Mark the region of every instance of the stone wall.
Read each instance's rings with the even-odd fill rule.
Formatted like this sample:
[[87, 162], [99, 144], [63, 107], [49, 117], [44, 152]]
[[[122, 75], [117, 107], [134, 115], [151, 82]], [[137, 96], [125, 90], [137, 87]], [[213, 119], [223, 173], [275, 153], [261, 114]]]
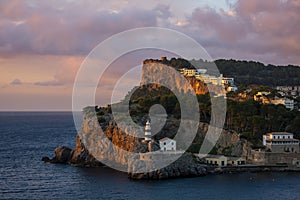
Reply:
[[299, 152], [299, 144], [294, 144], [284, 145], [280, 145], [276, 144], [274, 145], [267, 145], [267, 146], [271, 151], [275, 153], [290, 152]]
[[279, 165], [286, 164], [291, 167], [295, 165], [295, 160], [300, 160], [300, 153], [279, 153], [260, 151], [252, 150], [250, 154], [247, 158], [247, 162], [250, 163], [260, 165]]

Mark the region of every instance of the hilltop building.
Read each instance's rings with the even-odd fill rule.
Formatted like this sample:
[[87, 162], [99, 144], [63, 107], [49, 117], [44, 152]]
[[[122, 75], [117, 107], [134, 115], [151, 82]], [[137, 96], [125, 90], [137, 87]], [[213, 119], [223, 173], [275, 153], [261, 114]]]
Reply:
[[276, 153], [291, 152], [299, 152], [299, 140], [294, 138], [294, 136], [292, 133], [282, 132], [272, 132], [274, 133], [270, 133], [263, 135], [263, 145], [267, 147], [266, 148], [272, 152]]
[[294, 110], [295, 104], [294, 100], [286, 98], [281, 98], [275, 97], [275, 99], [271, 101], [273, 103], [271, 104], [280, 105], [278, 104], [284, 105], [287, 109], [292, 110]]
[[264, 104], [269, 104], [270, 102], [268, 95], [272, 94], [270, 92], [260, 91], [261, 92], [256, 92], [258, 93], [253, 96], [254, 101], [259, 101], [263, 103]]
[[231, 78], [223, 77], [221, 82], [223, 82], [221, 83], [225, 85], [229, 85], [233, 86], [234, 84], [234, 78]]
[[295, 103], [293, 99], [283, 98], [278, 98], [276, 95], [275, 98], [271, 98], [269, 95], [272, 93], [268, 92], [261, 91], [254, 95], [253, 98], [255, 101], [259, 101], [263, 104], [269, 104], [280, 105], [284, 105], [287, 109], [292, 110], [294, 110], [295, 106]]
[[219, 86], [223, 86], [228, 89], [227, 90], [228, 92], [232, 91], [236, 91], [237, 89], [234, 82], [234, 78], [228, 77], [223, 77], [223, 74], [219, 74], [221, 75], [217, 77], [217, 76], [207, 74], [207, 69], [200, 69], [202, 68], [196, 69], [182, 68], [179, 70], [181, 74], [187, 77], [194, 77], [197, 79], [202, 81], [207, 84], [209, 83], [213, 85]]

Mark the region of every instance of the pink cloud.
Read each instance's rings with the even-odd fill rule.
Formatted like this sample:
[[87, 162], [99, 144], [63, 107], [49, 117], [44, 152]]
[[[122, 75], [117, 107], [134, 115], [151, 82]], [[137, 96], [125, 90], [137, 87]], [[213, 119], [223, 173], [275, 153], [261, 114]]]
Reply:
[[188, 19], [188, 23], [182, 30], [188, 34], [192, 34], [199, 41], [203, 44], [214, 57], [223, 57], [240, 59], [257, 60], [267, 63], [284, 64], [292, 63], [293, 64], [300, 64], [299, 54], [300, 52], [300, 26], [300, 7], [295, 1], [289, 0], [285, 1], [279, 0], [275, 0], [271, 3], [267, 1], [253, 0], [254, 1], [243, 0], [239, 0], [229, 13], [223, 10], [217, 11], [210, 8], [201, 8], [195, 9]]
[[[25, 1], [17, 1], [4, 1], [0, 7], [0, 16], [2, 19], [0, 23], [0, 53], [23, 53], [44, 54], [57, 55], [61, 54], [68, 55], [75, 55], [86, 54], [94, 48], [99, 43], [108, 37], [116, 33], [132, 28], [147, 26], [156, 26], [157, 13], [151, 10], [127, 8], [121, 10], [117, 13], [113, 13], [108, 10], [103, 10], [99, 11], [90, 5], [84, 5], [82, 0], [80, 4], [62, 3], [59, 1], [54, 1], [51, 3], [44, 1], [35, 1], [32, 5]], [[22, 24], [16, 25], [15, 20], [23, 20]], [[13, 10], [17, 11], [11, 12]]]
[[131, 28], [150, 26], [160, 26], [177, 29], [193, 37], [205, 47], [215, 58], [222, 57], [232, 57], [238, 59], [258, 59], [263, 62], [300, 64], [299, 55], [300, 30], [299, 26], [300, 22], [300, 5], [299, 0], [275, 0], [271, 3], [266, 1], [252, 0], [254, 1], [240, 0], [228, 10], [217, 10], [208, 6], [196, 8], [186, 11], [186, 19], [179, 23], [176, 19], [178, 15], [170, 5], [162, 4], [157, 1], [148, 2], [146, 6], [141, 7], [136, 1], [114, 2], [74, 1], [35, 1], [5, 0], [0, 2], [0, 55], [37, 54], [60, 55], [85, 55], [100, 42], [112, 35]]

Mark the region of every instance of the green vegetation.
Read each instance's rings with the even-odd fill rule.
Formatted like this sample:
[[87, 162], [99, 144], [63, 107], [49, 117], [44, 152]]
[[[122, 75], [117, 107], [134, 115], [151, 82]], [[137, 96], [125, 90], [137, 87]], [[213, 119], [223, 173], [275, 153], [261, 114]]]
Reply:
[[[224, 128], [228, 130], [233, 130], [241, 134], [241, 136], [247, 139], [255, 144], [259, 141], [261, 141], [262, 135], [269, 132], [282, 131], [288, 131], [294, 133], [296, 137], [300, 138], [300, 112], [295, 110], [291, 111], [287, 109], [282, 105], [264, 105], [251, 99], [249, 99], [241, 102], [232, 100], [227, 100], [227, 114]], [[168, 94], [154, 97], [152, 98], [140, 98], [131, 102], [131, 108], [130, 112], [132, 115], [145, 116], [148, 112], [150, 107], [155, 104], [160, 104], [164, 106], [169, 115], [180, 120], [180, 106], [174, 94]], [[197, 95], [198, 99], [201, 119], [200, 117], [200, 122], [209, 122], [211, 117], [211, 104], [209, 94]]]
[[177, 69], [177, 70], [182, 68], [195, 69], [195, 67], [188, 61], [184, 59], [180, 58], [171, 58], [171, 60], [166, 60], [168, 59], [162, 60], [148, 59], [144, 61], [144, 65], [146, 63], [151, 63], [156, 62], [161, 63], [166, 65], [171, 66], [176, 69]]
[[[265, 105], [253, 100], [253, 95], [260, 91], [270, 91], [270, 99], [279, 94], [269, 86], [284, 85], [298, 85], [300, 78], [300, 68], [295, 66], [279, 66], [267, 65], [257, 62], [240, 61], [230, 60], [217, 60], [215, 62], [221, 72], [227, 77], [234, 77], [239, 85], [239, 91], [228, 93], [227, 108], [227, 114], [224, 129], [233, 130], [241, 134], [241, 137], [250, 141], [255, 145], [259, 145], [263, 134], [270, 132], [282, 131], [286, 131], [294, 133], [296, 138], [300, 138], [300, 112], [295, 110], [291, 111], [280, 105]], [[156, 85], [148, 85], [135, 88], [129, 92], [124, 101], [118, 104], [122, 107], [123, 102], [129, 102], [129, 112], [133, 120], [139, 124], [144, 124], [149, 113], [149, 109], [156, 104], [162, 105], [165, 109], [168, 115], [168, 119], [181, 119], [181, 107], [175, 95], [167, 88]], [[191, 61], [191, 63], [183, 59], [177, 59], [173, 58], [169, 60], [164, 59], [160, 60], [145, 60], [144, 63], [153, 62], [160, 62], [178, 69], [183, 68], [194, 68], [194, 66], [208, 68], [208, 73], [212, 73], [209, 67], [214, 63], [203, 61]], [[211, 102], [209, 94], [197, 95], [200, 112], [200, 121], [209, 123], [211, 116]], [[84, 112], [92, 116], [96, 111], [99, 122], [104, 123], [111, 111], [111, 106], [102, 108], [94, 107], [85, 107]], [[248, 87], [252, 89], [247, 95], [248, 97], [240, 101], [238, 98], [238, 94], [245, 91]], [[189, 149], [190, 152], [197, 152], [200, 144], [195, 142]], [[230, 154], [231, 149], [229, 148], [224, 150], [223, 154]], [[185, 104], [189, 105], [187, 99]], [[296, 102], [300, 101], [299, 97]]]
[[[243, 85], [248, 86], [252, 84], [262, 85], [274, 87], [274, 86], [287, 85], [293, 86], [295, 85], [299, 85], [300, 75], [300, 67], [291, 65], [285, 66], [264, 65], [263, 63], [251, 61], [245, 61], [229, 60], [222, 59], [214, 61], [221, 74], [222, 73], [226, 77], [235, 77], [235, 82], [239, 85]], [[203, 68], [207, 68], [209, 73], [215, 73], [212, 68], [213, 63], [201, 60], [196, 61], [194, 60], [190, 62], [195, 66]]]

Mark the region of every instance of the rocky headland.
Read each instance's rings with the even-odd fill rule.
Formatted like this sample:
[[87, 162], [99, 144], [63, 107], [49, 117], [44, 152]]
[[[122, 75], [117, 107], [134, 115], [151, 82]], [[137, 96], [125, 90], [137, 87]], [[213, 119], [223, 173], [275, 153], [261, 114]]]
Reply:
[[[98, 167], [106, 165], [99, 160], [101, 160], [116, 163], [123, 167], [128, 169], [128, 177], [134, 179], [162, 179], [184, 177], [189, 177], [202, 176], [207, 174], [207, 169], [205, 165], [201, 164], [201, 160], [191, 152], [186, 152], [177, 160], [168, 166], [148, 173], [132, 173], [130, 169], [136, 164], [130, 162], [130, 156], [131, 152], [141, 153], [145, 153], [149, 151], [149, 145], [143, 141], [125, 132], [118, 127], [110, 114], [106, 116], [107, 121], [99, 123], [97, 117], [92, 117], [87, 113], [85, 112], [81, 130], [76, 137], [76, 145], [75, 149], [63, 146], [59, 147], [54, 151], [55, 155], [52, 159], [46, 157], [42, 158], [44, 162], [67, 164], [83, 167]], [[247, 142], [239, 139], [239, 135], [234, 132], [224, 130], [216, 146], [218, 147], [217, 152], [222, 153], [227, 152], [229, 155], [236, 156], [246, 155], [250, 147]], [[174, 119], [168, 121], [164, 132], [156, 134], [155, 138], [160, 139], [163, 137], [174, 137], [171, 133], [175, 133], [176, 127], [178, 120]], [[194, 142], [198, 142], [202, 141], [208, 128], [208, 124], [200, 123], [199, 126], [199, 130]], [[152, 152], [158, 150], [160, 147], [157, 144], [151, 147]], [[97, 142], [86, 143], [91, 138], [96, 138]], [[93, 150], [92, 154], [89, 150]], [[88, 149], [86, 146], [88, 144]]]
[[[84, 116], [81, 130], [77, 133], [76, 140], [76, 147], [72, 149], [68, 147], [59, 147], [54, 151], [55, 155], [52, 159], [45, 157], [42, 160], [46, 162], [68, 164], [84, 167], [97, 167], [107, 165], [107, 163], [113, 163], [128, 172], [129, 178], [136, 179], [159, 179], [201, 176], [207, 174], [207, 168], [195, 154], [198, 152], [208, 130], [209, 124], [200, 121], [197, 134], [192, 143], [195, 148], [189, 149], [179, 158], [171, 164], [160, 169], [156, 169], [146, 173], [136, 173], [133, 169], [139, 166], [145, 165], [145, 162], [136, 163], [132, 161], [132, 153], [143, 153], [159, 151], [159, 145], [155, 142], [165, 137], [172, 138], [176, 135], [181, 119], [173, 115], [169, 115], [162, 130], [157, 133], [153, 138], [153, 142], [149, 143], [145, 143], [141, 138], [137, 137], [136, 133], [128, 127], [122, 129], [116, 125], [116, 122], [111, 112], [111, 107], [100, 108], [96, 107], [87, 107], [84, 111]], [[180, 90], [181, 93], [189, 93], [191, 89], [197, 94], [204, 94], [208, 92], [208, 88], [206, 84], [198, 80], [191, 78], [186, 79], [190, 85], [189, 87], [184, 87], [185, 83], [181, 79], [174, 76], [166, 76], [165, 74], [171, 73], [172, 69], [165, 68], [164, 63], [159, 62], [145, 61], [143, 66], [142, 85], [155, 81], [162, 85], [167, 82], [174, 88], [168, 88], [171, 90]], [[250, 148], [251, 144], [245, 140], [240, 138], [239, 134], [233, 131], [223, 130], [220, 138], [215, 146], [214, 153], [232, 156], [247, 156]], [[145, 124], [148, 113], [141, 113], [138, 109], [135, 110], [136, 116], [132, 115], [133, 120], [141, 125]], [[147, 91], [156, 90], [156, 96], [160, 96], [161, 88], [156, 85], [152, 85], [145, 89]], [[130, 108], [133, 110], [142, 106], [132, 104]], [[209, 87], [218, 93], [221, 88], [215, 87]], [[144, 96], [144, 89], [137, 97]]]

